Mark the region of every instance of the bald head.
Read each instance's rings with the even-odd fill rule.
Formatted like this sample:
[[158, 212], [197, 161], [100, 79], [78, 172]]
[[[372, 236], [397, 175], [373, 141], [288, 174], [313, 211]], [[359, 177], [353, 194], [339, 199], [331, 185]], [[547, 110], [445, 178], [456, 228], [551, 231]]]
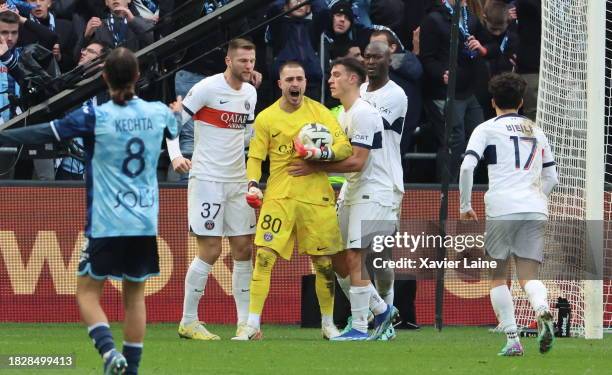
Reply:
[[374, 40], [367, 45], [366, 50], [365, 48], [366, 54], [369, 50], [372, 53], [384, 55], [390, 59], [391, 51], [388, 44], [388, 43], [385, 42], [380, 40]]
[[367, 45], [364, 54], [365, 63], [369, 80], [374, 86], [383, 85], [389, 80], [389, 68], [391, 57], [391, 52], [387, 43], [380, 41], [373, 41]]

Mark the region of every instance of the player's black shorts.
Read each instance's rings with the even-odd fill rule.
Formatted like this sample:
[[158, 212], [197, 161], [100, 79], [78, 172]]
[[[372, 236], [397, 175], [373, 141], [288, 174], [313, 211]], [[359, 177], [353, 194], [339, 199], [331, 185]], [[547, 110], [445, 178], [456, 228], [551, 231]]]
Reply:
[[90, 238], [81, 253], [77, 274], [81, 276], [88, 276], [97, 280], [109, 278], [117, 280], [125, 280], [137, 282], [142, 282], [150, 277], [159, 275], [159, 260], [156, 236], [124, 236], [122, 237]]

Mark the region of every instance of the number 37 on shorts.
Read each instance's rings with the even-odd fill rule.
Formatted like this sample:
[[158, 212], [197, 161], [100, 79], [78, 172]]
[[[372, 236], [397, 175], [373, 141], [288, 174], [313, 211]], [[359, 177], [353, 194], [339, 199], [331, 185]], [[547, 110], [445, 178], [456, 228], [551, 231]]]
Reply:
[[203, 181], [192, 178], [189, 182], [188, 191], [188, 208], [189, 228], [192, 233], [199, 236], [241, 236], [255, 233], [255, 211], [249, 206], [244, 198], [246, 190], [246, 183], [219, 182]]
[[334, 205], [323, 206], [305, 203], [289, 199], [265, 201], [261, 209], [258, 220], [255, 241], [256, 246], [269, 248], [275, 251], [285, 259], [290, 259], [297, 239], [299, 253], [311, 255], [329, 255], [334, 254], [342, 250], [342, 243]]

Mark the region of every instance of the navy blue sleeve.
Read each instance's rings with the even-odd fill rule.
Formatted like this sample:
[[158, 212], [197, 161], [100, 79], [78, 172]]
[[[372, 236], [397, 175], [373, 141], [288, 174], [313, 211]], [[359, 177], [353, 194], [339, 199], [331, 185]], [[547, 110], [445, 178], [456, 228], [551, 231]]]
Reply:
[[23, 144], [40, 144], [57, 141], [55, 133], [49, 123], [44, 123], [42, 124], [35, 125], [14, 129], [8, 129], [0, 132], [0, 145], [7, 146], [17, 146]]
[[94, 133], [96, 117], [94, 108], [92, 104], [87, 103], [80, 108], [72, 112], [63, 118], [51, 122], [52, 127], [56, 133], [58, 140], [65, 139], [69, 139], [77, 137], [83, 137], [92, 136]]

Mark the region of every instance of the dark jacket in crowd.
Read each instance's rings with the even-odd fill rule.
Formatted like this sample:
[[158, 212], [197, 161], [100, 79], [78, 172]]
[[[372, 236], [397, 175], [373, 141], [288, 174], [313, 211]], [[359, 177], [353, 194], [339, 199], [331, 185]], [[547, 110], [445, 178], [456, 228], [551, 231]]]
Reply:
[[383, 25], [388, 27], [397, 34], [401, 32], [405, 26], [403, 21], [404, 21], [405, 10], [404, 0], [379, 0], [371, 2], [370, 13], [372, 24]]
[[404, 4], [404, 10], [402, 26], [398, 32], [396, 32], [401, 41], [406, 48], [411, 51], [413, 50], [412, 40], [413, 36], [413, 31], [420, 26], [423, 19], [432, 9], [439, 0], [403, 0]]
[[[270, 73], [274, 80], [278, 77], [278, 69], [285, 61], [297, 61], [303, 64], [307, 78], [311, 81], [319, 81], [322, 77], [322, 72], [318, 49], [320, 34], [323, 29], [325, 18], [326, 7], [319, 1], [313, 1], [311, 8], [311, 15], [301, 18], [285, 16], [278, 19], [270, 24], [266, 36], [268, 44], [272, 47], [272, 51], [274, 58]], [[280, 2], [276, 2], [270, 7], [268, 16], [272, 17], [280, 13], [283, 9], [279, 7]]]
[[32, 44], [38, 44], [51, 51], [53, 47], [58, 42], [58, 38], [57, 34], [46, 27], [29, 19], [27, 19], [24, 24], [19, 26], [19, 38], [16, 46], [21, 47]]
[[518, 34], [520, 47], [517, 52], [517, 72], [523, 74], [528, 74], [539, 73], [540, 57], [541, 31], [541, 0], [516, 0], [515, 5], [516, 3], [518, 22]]
[[516, 56], [519, 49], [518, 44], [519, 42], [517, 32], [516, 23], [512, 23], [503, 35], [496, 36], [489, 34], [491, 48], [486, 59], [489, 65], [489, 71], [491, 76], [497, 75], [503, 72], [509, 72], [515, 69]]
[[[444, 71], [449, 70], [449, 50], [451, 23], [451, 15], [445, 7], [439, 6], [426, 16], [421, 25], [420, 38], [420, 58], [425, 72], [424, 81], [424, 96], [430, 99], [446, 99], [447, 86], [443, 80]], [[459, 32], [458, 51], [458, 61], [456, 81], [456, 99], [465, 99], [472, 95], [475, 89], [473, 77], [481, 73], [480, 70], [485, 69], [481, 56], [470, 57], [464, 44], [466, 39]], [[484, 28], [476, 16], [470, 12], [468, 19], [468, 25], [469, 33], [477, 38], [483, 46], [489, 50], [495, 49], [487, 43], [487, 37]]]
[[[62, 72], [68, 71], [75, 67], [76, 63], [74, 53], [74, 47], [77, 41], [76, 34], [72, 26], [72, 22], [65, 19], [62, 19], [54, 15], [54, 31], [57, 35], [61, 53], [61, 59], [58, 63]], [[38, 22], [42, 25], [50, 29], [51, 27], [50, 22], [51, 16], [46, 19], [38, 19]]]
[[[248, 30], [248, 22], [244, 19], [232, 22], [231, 24], [224, 23], [206, 35], [201, 42], [190, 47], [185, 50], [179, 64], [185, 64], [197, 58], [195, 62], [189, 64], [183, 67], [184, 70], [206, 76], [210, 76], [224, 71], [226, 67], [224, 58], [226, 54], [224, 48], [217, 48], [232, 38]], [[190, 2], [190, 0], [174, 0], [174, 9], [178, 9], [183, 7], [185, 3]], [[179, 26], [185, 23], [181, 20], [177, 19]], [[202, 56], [204, 52], [207, 52], [213, 50], [205, 56]]]
[[405, 117], [404, 132], [411, 132], [415, 129], [419, 122], [422, 108], [422, 101], [420, 80], [423, 74], [423, 69], [419, 59], [409, 51], [404, 53], [397, 53], [392, 55], [392, 62], [390, 68], [389, 75], [390, 79], [400, 86], [404, 91], [408, 99], [408, 103], [407, 112]]

